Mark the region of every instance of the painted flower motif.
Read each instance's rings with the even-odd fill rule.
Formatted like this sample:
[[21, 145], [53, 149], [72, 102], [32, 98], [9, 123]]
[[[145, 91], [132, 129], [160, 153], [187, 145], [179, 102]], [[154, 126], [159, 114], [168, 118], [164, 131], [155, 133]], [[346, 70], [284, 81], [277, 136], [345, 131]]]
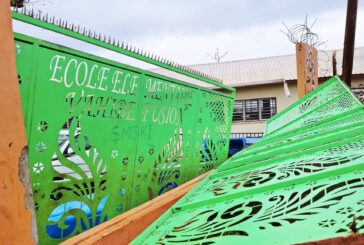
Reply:
[[36, 162], [38, 163], [35, 163], [33, 167], [33, 171], [37, 174], [41, 173], [44, 169], [44, 165], [40, 162]]
[[21, 46], [18, 44], [16, 44], [16, 53], [17, 55], [21, 53]]
[[44, 142], [40, 142], [36, 144], [35, 148], [36, 152], [39, 152], [40, 153], [45, 151], [47, 147], [46, 148], [46, 144]]
[[111, 157], [115, 159], [118, 155], [118, 151], [116, 150], [112, 150], [111, 155]]
[[121, 176], [121, 180], [124, 181], [126, 180], [127, 176], [124, 172]]
[[141, 155], [138, 159], [139, 163], [143, 163], [144, 159], [143, 155], [142, 157]]
[[340, 179], [340, 176], [333, 176], [328, 179], [330, 180], [336, 180]]
[[250, 196], [246, 196], [242, 199], [247, 200], [254, 198], [253, 197], [253, 195], [248, 195]]
[[320, 222], [319, 221], [319, 226], [327, 228], [330, 227], [334, 226], [336, 223], [336, 221], [332, 219], [326, 219], [328, 220], [324, 220]]
[[308, 183], [305, 185], [312, 186], [317, 184], [317, 181], [312, 181]]
[[140, 185], [138, 185], [135, 187], [135, 191], [138, 192], [140, 191]]
[[364, 205], [364, 200], [361, 200], [356, 203], [359, 205]]
[[293, 185], [290, 186], [283, 189], [287, 191], [294, 189], [296, 187]]
[[33, 187], [40, 187], [40, 183], [39, 182], [35, 182], [34, 184], [33, 182]]
[[39, 203], [37, 202], [35, 202], [34, 205], [36, 211], [40, 210], [39, 209]]
[[121, 213], [123, 209], [123, 205], [121, 204], [119, 204], [116, 209], [116, 211], [120, 213], [120, 211]]
[[48, 128], [48, 123], [44, 121], [40, 121], [37, 126], [37, 130], [40, 132], [45, 132]]
[[351, 207], [343, 207], [345, 208], [341, 208], [336, 211], [336, 213], [345, 215], [347, 214], [351, 214], [353, 210]]
[[233, 200], [229, 200], [224, 202], [226, 204], [230, 204], [234, 201]]
[[140, 171], [137, 171], [137, 176], [138, 178], [142, 177], [142, 171], [138, 170]]
[[149, 154], [152, 155], [153, 155], [154, 151], [154, 148], [150, 148], [149, 150]]
[[120, 197], [124, 196], [125, 192], [125, 188], [121, 188], [119, 191], [119, 195]]
[[126, 158], [123, 158], [122, 163], [125, 165], [129, 164], [128, 163], [128, 157], [124, 157]]
[[354, 172], [354, 174], [363, 174], [364, 172], [364, 170], [361, 170]]

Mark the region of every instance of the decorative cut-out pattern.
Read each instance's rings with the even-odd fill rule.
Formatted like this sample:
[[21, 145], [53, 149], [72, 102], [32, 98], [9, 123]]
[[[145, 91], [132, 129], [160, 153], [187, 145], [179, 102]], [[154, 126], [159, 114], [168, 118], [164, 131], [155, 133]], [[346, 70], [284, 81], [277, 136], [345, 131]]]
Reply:
[[22, 104], [29, 148], [29, 158], [32, 183], [38, 183], [33, 189], [38, 235], [41, 244], [57, 244], [68, 238], [135, 207], [188, 181], [206, 170], [201, 170], [201, 145], [204, 129], [209, 128], [208, 146], [213, 148], [213, 168], [226, 161], [228, 150], [228, 140], [232, 114], [232, 106], [235, 94], [232, 89], [226, 87], [232, 94], [207, 89], [152, 73], [73, 50], [44, 42], [38, 46], [40, 40], [22, 35], [15, 34], [15, 43], [21, 51], [17, 56], [17, 66]]
[[132, 244], [294, 244], [340, 236], [345, 236], [351, 233], [362, 233], [364, 229], [364, 132], [364, 108], [339, 79], [335, 77], [289, 108], [271, 119], [267, 126], [268, 135], [264, 136], [262, 140], [239, 153], [221, 165], [207, 178], [186, 195], [170, 210], [140, 235]]
[[41, 173], [43, 171], [44, 167], [43, 163], [39, 162], [35, 163], [33, 167], [33, 171], [37, 174]]

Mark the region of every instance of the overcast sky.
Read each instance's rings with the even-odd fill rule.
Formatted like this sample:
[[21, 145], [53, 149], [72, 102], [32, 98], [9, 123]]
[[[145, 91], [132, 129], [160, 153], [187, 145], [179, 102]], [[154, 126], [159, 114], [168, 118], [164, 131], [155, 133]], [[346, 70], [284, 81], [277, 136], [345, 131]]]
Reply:
[[[215, 62], [206, 53], [213, 54], [218, 47], [221, 53], [229, 52], [222, 61], [290, 54], [295, 52], [294, 46], [280, 30], [284, 28], [281, 22], [291, 25], [303, 22], [307, 13], [311, 22], [318, 18], [313, 30], [321, 36], [323, 40], [328, 40], [320, 49], [341, 49], [343, 45], [346, 9], [346, 0], [215, 0], [110, 0], [106, 1], [94, 0], [46, 0], [44, 5], [35, 3], [34, 8], [81, 25], [116, 38], [183, 64], [193, 64]], [[364, 46], [364, 0], [359, 0], [359, 6], [357, 24], [356, 47]], [[100, 55], [107, 56], [107, 52], [87, 46], [86, 51]], [[24, 28], [16, 26], [15, 31], [25, 32]]]

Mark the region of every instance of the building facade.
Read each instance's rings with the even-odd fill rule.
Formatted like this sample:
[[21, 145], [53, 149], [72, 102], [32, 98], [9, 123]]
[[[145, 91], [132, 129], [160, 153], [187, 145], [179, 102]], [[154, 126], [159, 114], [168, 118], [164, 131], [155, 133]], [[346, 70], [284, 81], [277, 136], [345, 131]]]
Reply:
[[[234, 107], [233, 122], [231, 132], [233, 137], [246, 137], [262, 136], [264, 132], [264, 125], [267, 120], [293, 103], [298, 99], [297, 90], [296, 54], [261, 58], [193, 65], [189, 67], [222, 79], [225, 84], [230, 86], [236, 88], [236, 98]], [[336, 67], [337, 75], [341, 75], [342, 57], [342, 50], [335, 51], [318, 51], [318, 71], [319, 83], [322, 83], [334, 75], [332, 62], [334, 55], [337, 62]], [[364, 99], [364, 47], [355, 48], [354, 57], [352, 90]], [[180, 75], [177, 75], [162, 69], [156, 69], [152, 71], [165, 75], [174, 77], [178, 79]], [[190, 82], [195, 83], [192, 79]], [[211, 86], [210, 88], [217, 89]]]

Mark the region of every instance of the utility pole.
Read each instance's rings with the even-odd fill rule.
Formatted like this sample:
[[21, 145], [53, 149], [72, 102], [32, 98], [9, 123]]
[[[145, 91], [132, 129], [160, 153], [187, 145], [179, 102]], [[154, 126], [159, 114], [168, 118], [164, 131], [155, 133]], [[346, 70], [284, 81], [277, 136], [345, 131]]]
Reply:
[[351, 87], [351, 81], [353, 65], [354, 50], [355, 44], [355, 38], [356, 22], [357, 16], [358, 0], [347, 0], [347, 6], [346, 25], [345, 32], [344, 47], [343, 56], [342, 77], [343, 81], [350, 87]]

